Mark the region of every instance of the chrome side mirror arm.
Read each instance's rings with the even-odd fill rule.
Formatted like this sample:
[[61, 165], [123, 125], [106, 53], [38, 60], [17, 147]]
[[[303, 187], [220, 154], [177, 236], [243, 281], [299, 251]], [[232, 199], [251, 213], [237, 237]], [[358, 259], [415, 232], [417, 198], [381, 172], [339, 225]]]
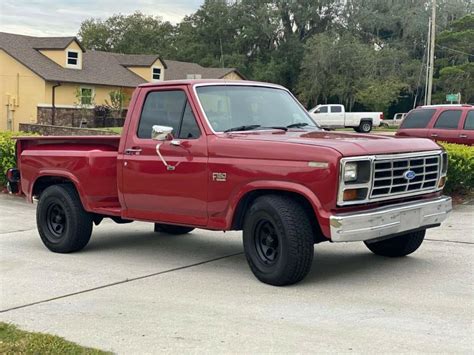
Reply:
[[[157, 154], [168, 171], [172, 171], [175, 170], [175, 166], [169, 165], [166, 161], [162, 155], [160, 151], [160, 147], [164, 141], [169, 140], [173, 143], [173, 138], [172, 134], [173, 128], [171, 127], [166, 126], [154, 125], [152, 128], [151, 136], [153, 140], [159, 141], [159, 142], [156, 146], [156, 152]], [[177, 140], [178, 144], [179, 146], [179, 140], [178, 142]]]
[[164, 165], [167, 169], [168, 171], [172, 171], [175, 170], [175, 166], [169, 165], [162, 155], [160, 151], [160, 147], [162, 144], [163, 143], [158, 143], [156, 146], [156, 152], [157, 154], [160, 158]]

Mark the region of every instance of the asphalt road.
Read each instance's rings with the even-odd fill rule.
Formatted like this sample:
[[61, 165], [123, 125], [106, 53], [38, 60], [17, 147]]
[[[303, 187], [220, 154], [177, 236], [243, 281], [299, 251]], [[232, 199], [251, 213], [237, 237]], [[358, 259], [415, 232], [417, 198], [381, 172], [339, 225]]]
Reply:
[[294, 286], [279, 288], [260, 283], [252, 276], [242, 252], [241, 233], [226, 233], [197, 230], [186, 236], [173, 236], [152, 233], [152, 224], [138, 223], [119, 225], [107, 221], [95, 229], [90, 244], [82, 252], [66, 255], [51, 253], [43, 246], [35, 229], [34, 206], [24, 203], [22, 199], [0, 194], [0, 321], [11, 322], [24, 329], [56, 334], [81, 344], [119, 353], [156, 353], [160, 352], [217, 353], [399, 352], [473, 353], [473, 255], [474, 205], [459, 206], [441, 228], [430, 230], [422, 247], [412, 256], [396, 259], [373, 256], [361, 243], [317, 245], [312, 271], [304, 281]]

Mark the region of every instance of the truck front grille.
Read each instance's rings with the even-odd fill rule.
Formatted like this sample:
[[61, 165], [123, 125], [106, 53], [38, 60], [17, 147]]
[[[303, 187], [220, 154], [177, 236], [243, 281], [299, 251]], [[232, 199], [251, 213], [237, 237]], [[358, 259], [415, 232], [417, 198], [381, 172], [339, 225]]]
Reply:
[[441, 155], [437, 155], [405, 157], [388, 159], [378, 158], [374, 161], [374, 167], [370, 199], [378, 199], [390, 196], [399, 195], [408, 195], [419, 192], [433, 190], [437, 188], [437, 183], [439, 178], [441, 161]]

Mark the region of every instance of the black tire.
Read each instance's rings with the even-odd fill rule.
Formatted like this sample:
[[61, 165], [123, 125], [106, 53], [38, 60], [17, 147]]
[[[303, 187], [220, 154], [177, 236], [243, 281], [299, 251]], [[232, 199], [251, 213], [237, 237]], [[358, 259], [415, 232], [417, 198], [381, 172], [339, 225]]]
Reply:
[[369, 133], [372, 129], [372, 122], [370, 121], [361, 121], [361, 122], [358, 128], [358, 132], [363, 133]]
[[354, 131], [355, 131], [359, 133], [361, 132], [359, 128], [360, 127], [353, 127]]
[[156, 232], [160, 232], [169, 234], [176, 235], [186, 234], [194, 230], [196, 228], [189, 227], [172, 225], [155, 223], [154, 230]]
[[411, 232], [406, 234], [376, 242], [369, 242], [371, 241], [364, 242], [368, 249], [377, 255], [391, 257], [400, 257], [408, 255], [412, 253], [418, 249], [421, 245], [424, 239], [426, 230], [420, 230], [422, 231]]
[[244, 220], [243, 235], [244, 250], [249, 266], [256, 277], [261, 281], [268, 284], [278, 286], [293, 284], [303, 279], [311, 269], [314, 251], [314, 243], [310, 219], [302, 205], [290, 197], [275, 195], [266, 195], [256, 199], [247, 212]]
[[52, 185], [44, 190], [40, 197], [36, 211], [37, 228], [44, 245], [51, 251], [59, 253], [68, 253], [78, 251], [84, 248], [88, 243], [91, 236], [93, 219], [91, 214], [85, 211], [82, 205], [78, 194], [73, 186], [68, 184]]

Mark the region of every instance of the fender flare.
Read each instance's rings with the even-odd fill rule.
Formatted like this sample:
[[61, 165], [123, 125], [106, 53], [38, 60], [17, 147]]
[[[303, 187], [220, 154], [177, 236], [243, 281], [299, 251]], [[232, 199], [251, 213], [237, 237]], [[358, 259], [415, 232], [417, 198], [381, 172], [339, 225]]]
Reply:
[[253, 181], [246, 184], [235, 189], [231, 196], [229, 198], [228, 208], [225, 217], [227, 227], [230, 228], [233, 222], [237, 208], [245, 196], [249, 193], [260, 190], [277, 190], [299, 194], [309, 202], [318, 221], [321, 225], [322, 219], [321, 213], [323, 210], [321, 204], [314, 192], [307, 187], [298, 183], [278, 180], [261, 180], [257, 181]]
[[57, 177], [66, 179], [72, 182], [78, 193], [80, 199], [83, 206], [86, 211], [91, 211], [88, 201], [85, 197], [85, 192], [78, 178], [73, 174], [67, 171], [62, 170], [50, 169], [40, 170], [39, 174], [35, 178], [32, 184], [30, 185], [27, 197], [30, 202], [32, 202], [33, 194], [33, 190], [38, 180], [44, 177]]

